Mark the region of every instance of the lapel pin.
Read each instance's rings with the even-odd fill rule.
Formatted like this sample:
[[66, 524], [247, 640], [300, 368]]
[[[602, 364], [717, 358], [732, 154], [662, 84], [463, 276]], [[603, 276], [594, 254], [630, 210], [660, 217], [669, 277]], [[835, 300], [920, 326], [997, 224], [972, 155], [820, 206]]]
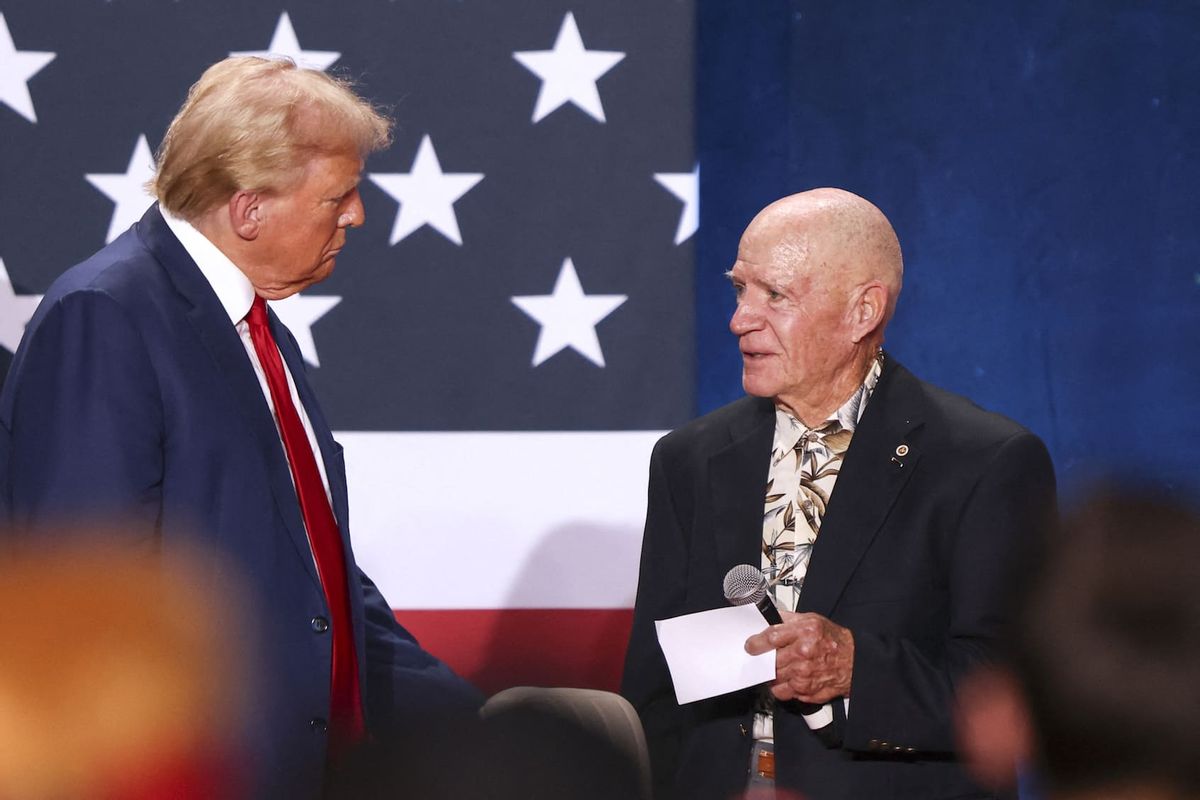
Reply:
[[901, 457], [906, 456], [909, 452], [909, 446], [906, 444], [901, 444], [896, 447], [895, 452], [896, 456]]

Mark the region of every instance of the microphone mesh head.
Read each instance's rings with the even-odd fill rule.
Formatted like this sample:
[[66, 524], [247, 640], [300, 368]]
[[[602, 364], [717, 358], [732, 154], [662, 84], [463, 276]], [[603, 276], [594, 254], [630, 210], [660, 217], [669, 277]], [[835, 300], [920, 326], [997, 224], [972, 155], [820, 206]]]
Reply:
[[735, 605], [757, 604], [765, 597], [768, 587], [766, 577], [758, 568], [748, 564], [739, 564], [730, 569], [725, 576], [723, 583], [724, 596], [730, 604]]

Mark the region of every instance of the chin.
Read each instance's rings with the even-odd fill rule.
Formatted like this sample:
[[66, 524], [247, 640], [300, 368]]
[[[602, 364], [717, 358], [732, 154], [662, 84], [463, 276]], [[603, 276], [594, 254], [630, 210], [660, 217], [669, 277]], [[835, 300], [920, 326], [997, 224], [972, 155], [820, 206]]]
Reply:
[[760, 397], [771, 397], [775, 396], [777, 387], [767, 381], [761, 379], [751, 375], [744, 371], [743, 376], [742, 383], [744, 391], [749, 395]]
[[309, 279], [304, 283], [304, 289], [313, 285], [321, 282], [329, 277], [333, 271], [335, 266], [335, 259], [331, 258], [318, 264], [311, 274]]

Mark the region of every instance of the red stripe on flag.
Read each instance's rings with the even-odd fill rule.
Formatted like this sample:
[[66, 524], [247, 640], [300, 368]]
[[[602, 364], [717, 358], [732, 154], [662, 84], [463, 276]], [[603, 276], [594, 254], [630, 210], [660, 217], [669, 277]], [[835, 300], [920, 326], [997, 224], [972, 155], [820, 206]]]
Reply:
[[560, 686], [617, 690], [632, 620], [632, 609], [487, 609], [479, 610], [403, 610], [395, 612], [399, 622], [415, 636], [425, 649], [442, 659], [458, 673], [489, 695], [512, 686]]

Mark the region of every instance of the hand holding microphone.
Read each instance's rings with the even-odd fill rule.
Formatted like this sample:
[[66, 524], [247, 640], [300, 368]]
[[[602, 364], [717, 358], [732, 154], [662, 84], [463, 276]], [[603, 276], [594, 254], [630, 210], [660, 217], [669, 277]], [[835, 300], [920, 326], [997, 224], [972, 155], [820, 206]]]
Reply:
[[806, 724], [831, 745], [833, 713], [829, 701], [849, 694], [853, 667], [853, 637], [850, 631], [817, 614], [787, 614], [786, 623], [769, 594], [767, 579], [759, 569], [743, 563], [734, 567], [726, 574], [723, 587], [726, 599], [733, 605], [755, 604], [773, 627], [750, 638], [746, 644], [747, 651], [754, 655], [776, 650], [776, 681], [771, 692], [779, 701], [791, 701], [791, 707], [804, 717]]

